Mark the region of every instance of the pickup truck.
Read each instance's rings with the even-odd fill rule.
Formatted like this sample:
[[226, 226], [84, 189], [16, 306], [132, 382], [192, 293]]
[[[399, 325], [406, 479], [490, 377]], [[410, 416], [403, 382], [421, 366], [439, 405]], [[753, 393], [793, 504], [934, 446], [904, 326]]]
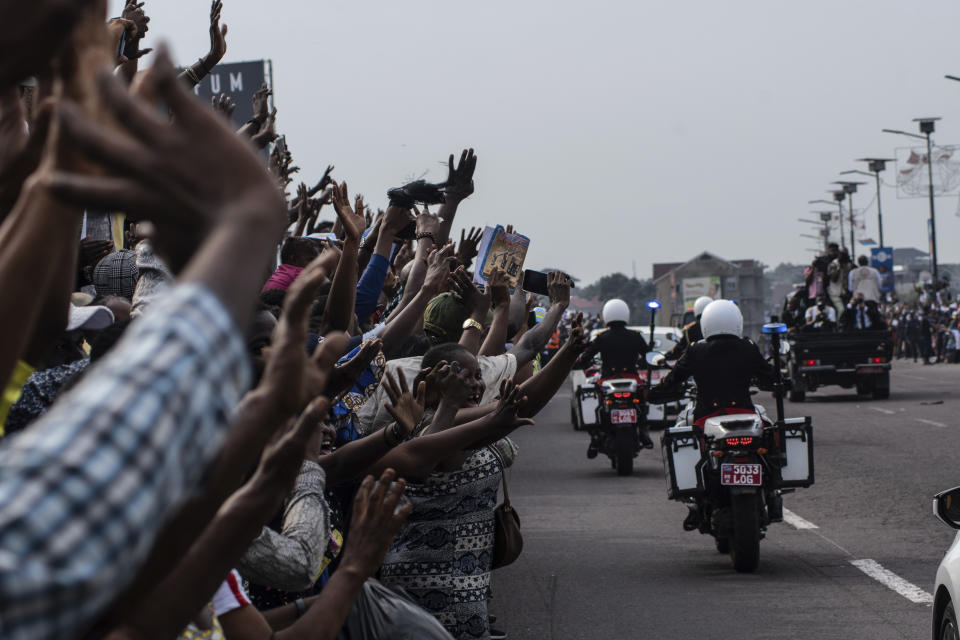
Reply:
[[787, 339], [791, 348], [788, 362], [789, 376], [792, 386], [788, 398], [793, 402], [803, 402], [807, 393], [814, 391], [821, 387], [835, 385], [845, 388], [856, 388], [857, 394], [870, 394], [876, 399], [888, 398], [890, 390], [890, 373], [893, 344], [891, 333], [886, 330], [861, 330], [850, 332], [800, 332], [792, 334]]

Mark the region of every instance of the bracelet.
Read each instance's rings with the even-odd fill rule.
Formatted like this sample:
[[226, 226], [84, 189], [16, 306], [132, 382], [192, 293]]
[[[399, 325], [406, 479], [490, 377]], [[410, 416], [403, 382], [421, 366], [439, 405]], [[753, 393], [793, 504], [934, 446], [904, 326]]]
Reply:
[[296, 609], [296, 616], [298, 620], [306, 612], [306, 607], [303, 598], [297, 598], [294, 602]]
[[420, 239], [428, 238], [432, 241], [435, 246], [438, 246], [438, 243], [433, 233], [431, 232], [421, 232], [416, 234], [415, 239], [419, 241]]
[[393, 435], [398, 445], [403, 441], [403, 436], [400, 430], [400, 426], [398, 422], [393, 422], [392, 429]]
[[391, 425], [386, 425], [383, 429], [382, 434], [383, 432], [383, 437], [384, 441], [388, 448], [392, 448], [397, 445], [389, 443], [388, 435], [388, 431]]

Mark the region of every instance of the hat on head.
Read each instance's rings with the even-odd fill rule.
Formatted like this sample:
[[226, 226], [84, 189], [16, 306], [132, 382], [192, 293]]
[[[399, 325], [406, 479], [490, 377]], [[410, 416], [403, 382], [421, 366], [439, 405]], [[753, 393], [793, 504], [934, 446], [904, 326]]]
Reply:
[[77, 306], [72, 303], [70, 303], [68, 322], [66, 329], [68, 331], [73, 331], [78, 329], [99, 330], [111, 325], [114, 321], [114, 316], [111, 310], [104, 306]]
[[458, 342], [463, 329], [463, 323], [469, 316], [466, 307], [449, 292], [435, 297], [428, 304], [424, 313], [424, 332], [437, 344], [448, 342]]
[[138, 278], [138, 269], [136, 265], [136, 252], [128, 250], [120, 250], [107, 255], [96, 265], [93, 275], [94, 284], [98, 296], [115, 295], [132, 300]]

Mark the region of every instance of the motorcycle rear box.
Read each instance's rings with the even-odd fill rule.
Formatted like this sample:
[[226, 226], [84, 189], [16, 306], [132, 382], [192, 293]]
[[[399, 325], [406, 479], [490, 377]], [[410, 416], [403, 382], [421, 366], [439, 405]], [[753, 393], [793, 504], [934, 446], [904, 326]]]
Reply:
[[786, 455], [786, 463], [781, 469], [782, 481], [781, 486], [785, 488], [800, 487], [808, 487], [814, 483], [814, 454], [812, 421], [809, 416], [804, 418], [794, 418], [786, 419], [781, 432], [782, 446]]
[[580, 409], [581, 418], [583, 426], [592, 426], [598, 424], [597, 410], [599, 403], [598, 391], [595, 387], [589, 386], [582, 386], [577, 389], [577, 397]]
[[668, 498], [679, 499], [696, 496], [704, 490], [700, 470], [702, 457], [701, 442], [698, 427], [680, 425], [666, 429], [661, 441], [661, 447], [665, 475], [668, 487]]

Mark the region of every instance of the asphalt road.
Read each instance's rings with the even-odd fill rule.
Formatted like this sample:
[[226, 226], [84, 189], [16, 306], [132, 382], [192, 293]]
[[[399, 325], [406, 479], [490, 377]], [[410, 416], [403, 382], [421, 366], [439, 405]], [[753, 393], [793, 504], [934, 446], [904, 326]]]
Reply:
[[[861, 571], [852, 561], [869, 560], [931, 594], [937, 566], [954, 534], [931, 514], [931, 496], [960, 482], [960, 365], [924, 366], [898, 360], [893, 367], [890, 400], [866, 400], [837, 387], [807, 395], [807, 403], [787, 404], [787, 415], [814, 417], [816, 485], [785, 496], [784, 507], [818, 528], [798, 529], [785, 522], [771, 525], [761, 545], [761, 562], [756, 574], [736, 574], [728, 556], [717, 553], [711, 537], [681, 530], [686, 507], [667, 499], [659, 448], [639, 454], [632, 477], [618, 478], [605, 457], [586, 459], [587, 433], [573, 431], [569, 421], [570, 388], [565, 388], [539, 416], [537, 425], [516, 433], [521, 455], [507, 476], [512, 500], [520, 515], [526, 548], [517, 563], [494, 572], [492, 612], [512, 640], [675, 638], [728, 639], [856, 639], [931, 638], [931, 605], [915, 603]], [[773, 399], [763, 393], [755, 400], [774, 412]]]

